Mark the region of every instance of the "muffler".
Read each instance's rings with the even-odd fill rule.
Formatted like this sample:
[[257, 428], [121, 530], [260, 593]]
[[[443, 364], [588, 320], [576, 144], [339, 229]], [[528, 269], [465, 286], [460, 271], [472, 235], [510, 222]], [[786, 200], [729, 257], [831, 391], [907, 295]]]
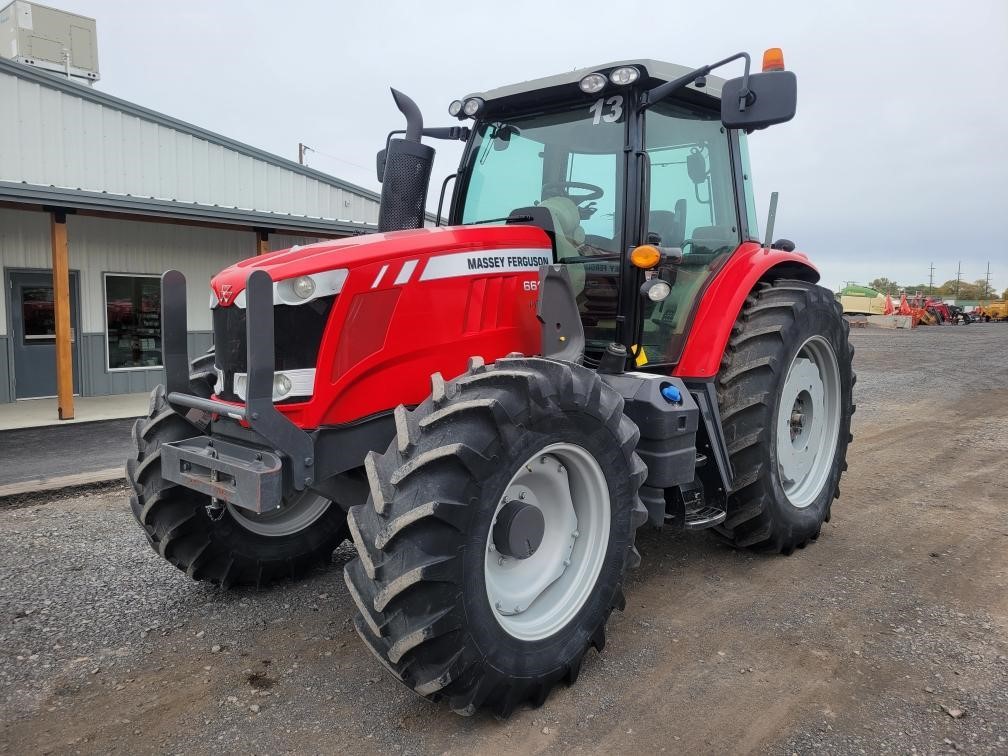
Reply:
[[378, 164], [382, 185], [378, 224], [378, 232], [422, 228], [425, 220], [427, 196], [435, 149], [420, 142], [423, 126], [422, 116], [418, 107], [412, 99], [395, 89], [390, 89], [396, 105], [406, 118], [407, 124], [404, 138], [390, 138], [387, 148], [378, 154]]

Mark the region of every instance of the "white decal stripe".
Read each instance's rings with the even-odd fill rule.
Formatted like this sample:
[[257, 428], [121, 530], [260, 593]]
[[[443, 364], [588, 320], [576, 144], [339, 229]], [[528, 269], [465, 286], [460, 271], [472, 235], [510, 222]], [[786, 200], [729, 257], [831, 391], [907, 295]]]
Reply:
[[463, 252], [437, 256], [429, 259], [419, 279], [423, 281], [465, 276], [534, 271], [538, 270], [539, 266], [553, 263], [552, 250], [540, 248], [522, 248], [518, 249], [484, 250], [473, 252]]
[[371, 287], [373, 289], [377, 288], [388, 269], [388, 264], [382, 266], [372, 284]]
[[412, 275], [419, 261], [415, 260], [409, 260], [404, 263], [394, 282], [395, 285], [399, 285], [407, 283]]

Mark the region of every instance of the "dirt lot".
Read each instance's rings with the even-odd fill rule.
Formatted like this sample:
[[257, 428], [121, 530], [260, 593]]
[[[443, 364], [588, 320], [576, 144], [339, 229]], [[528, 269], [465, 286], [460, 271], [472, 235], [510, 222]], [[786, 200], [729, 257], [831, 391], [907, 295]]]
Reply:
[[1008, 499], [1003, 481], [1008, 470], [1008, 324], [977, 325], [898, 331], [858, 330], [855, 435], [842, 495], [818, 543], [790, 557], [760, 557], [730, 550], [708, 537], [674, 538], [650, 531], [639, 538], [645, 563], [630, 582], [626, 612], [613, 618], [604, 655], [590, 654], [576, 687], [558, 689], [541, 709], [519, 711], [506, 723], [481, 715], [464, 719], [418, 698], [392, 680], [359, 642], [351, 626], [352, 605], [336, 567], [299, 584], [224, 593], [190, 581], [150, 552], [118, 489], [10, 505], [0, 511], [0, 752], [332, 752], [437, 753], [565, 751], [839, 753], [1008, 753]]

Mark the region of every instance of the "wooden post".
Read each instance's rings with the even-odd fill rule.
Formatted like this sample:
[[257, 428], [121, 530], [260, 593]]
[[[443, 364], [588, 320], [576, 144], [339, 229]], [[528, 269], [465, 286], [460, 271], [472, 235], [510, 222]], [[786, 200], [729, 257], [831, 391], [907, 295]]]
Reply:
[[58, 415], [60, 420], [74, 419], [72, 343], [70, 305], [68, 241], [65, 211], [53, 210], [51, 216], [52, 262], [55, 317], [56, 374], [58, 406]]
[[256, 253], [258, 255], [263, 255], [270, 252], [268, 237], [270, 233], [266, 230], [256, 230], [256, 231], [257, 238]]

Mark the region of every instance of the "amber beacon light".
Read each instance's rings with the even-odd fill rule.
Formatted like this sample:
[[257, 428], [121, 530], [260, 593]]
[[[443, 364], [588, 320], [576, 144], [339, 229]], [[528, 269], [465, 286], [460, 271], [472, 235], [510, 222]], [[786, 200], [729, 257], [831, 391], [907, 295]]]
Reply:
[[762, 72], [776, 71], [783, 71], [785, 68], [782, 49], [775, 47], [766, 50], [763, 55]]

